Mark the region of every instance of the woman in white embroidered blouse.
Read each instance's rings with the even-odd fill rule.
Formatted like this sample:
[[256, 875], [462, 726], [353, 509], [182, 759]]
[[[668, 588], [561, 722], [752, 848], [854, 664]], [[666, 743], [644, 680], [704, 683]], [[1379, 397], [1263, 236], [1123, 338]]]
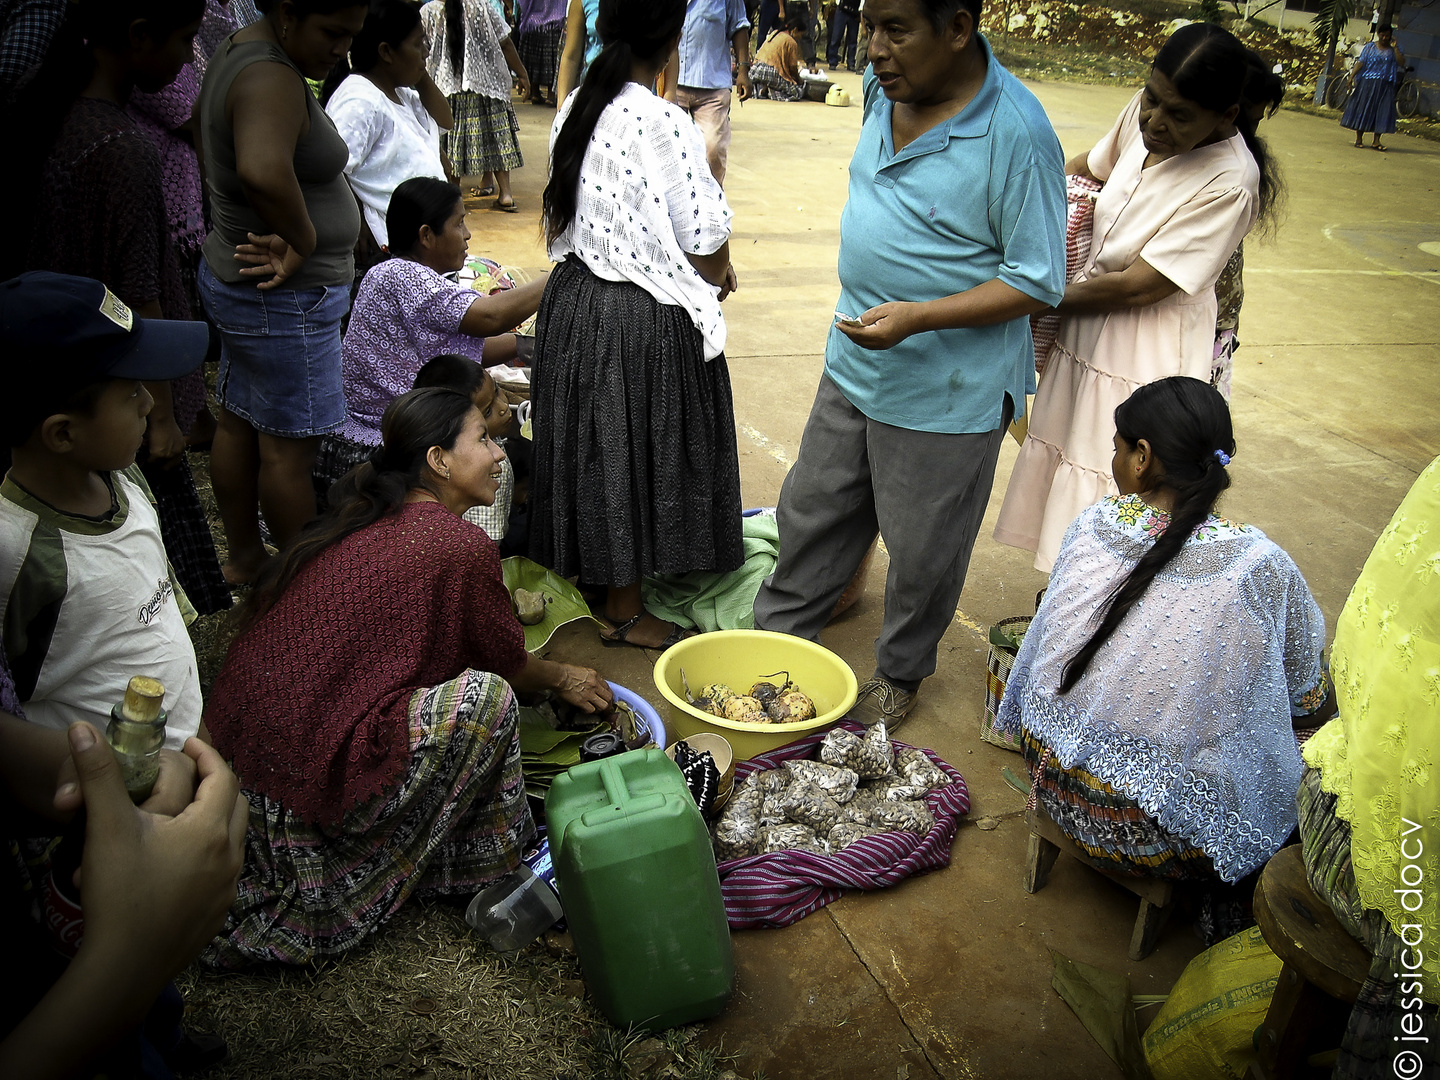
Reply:
[[488, 0], [431, 0], [420, 9], [429, 47], [428, 70], [451, 105], [455, 121], [444, 145], [456, 173], [479, 180], [470, 190], [479, 195], [498, 194], [492, 208], [514, 213], [517, 208], [511, 191], [510, 172], [523, 166], [517, 117], [511, 101], [512, 76], [523, 97], [530, 94], [529, 78], [503, 17]]
[[363, 27], [352, 42], [348, 62], [354, 73], [347, 75], [344, 61], [327, 82], [326, 111], [350, 150], [345, 172], [362, 210], [371, 245], [362, 230], [360, 254], [366, 266], [372, 265], [388, 241], [384, 219], [394, 190], [400, 183], [415, 177], [446, 178], [440, 154], [440, 134], [454, 122], [448, 102], [426, 70], [426, 41], [418, 9], [406, 0], [381, 0], [371, 8]]
[[[1045, 597], [1024, 639], [999, 710], [1001, 728], [1021, 736], [1040, 806], [1095, 862], [1117, 873], [1207, 882], [1234, 882], [1264, 865], [1294, 829], [1301, 760], [1293, 728], [1314, 725], [1327, 698], [1323, 617], [1294, 561], [1258, 529], [1215, 517], [1214, 503], [1230, 482], [1226, 467], [1235, 449], [1228, 407], [1220, 393], [1199, 379], [1172, 377], [1142, 386], [1117, 408], [1113, 475], [1120, 492], [1081, 512], [1065, 535]], [[1206, 930], [1225, 936], [1223, 924]]]
[[742, 564], [738, 458], [720, 302], [737, 286], [729, 260], [730, 209], [708, 169], [703, 138], [688, 115], [648, 90], [678, 41], [685, 16], [685, 0], [601, 0], [597, 25], [604, 46], [579, 87], [562, 105], [551, 133], [552, 175], [544, 195], [546, 233], [554, 269], [541, 304], [532, 381], [534, 446], [531, 551], [534, 558], [593, 587], [605, 587], [606, 643], [661, 648], [680, 638], [683, 630], [645, 613], [639, 589], [642, 576], [695, 570], [730, 571]]

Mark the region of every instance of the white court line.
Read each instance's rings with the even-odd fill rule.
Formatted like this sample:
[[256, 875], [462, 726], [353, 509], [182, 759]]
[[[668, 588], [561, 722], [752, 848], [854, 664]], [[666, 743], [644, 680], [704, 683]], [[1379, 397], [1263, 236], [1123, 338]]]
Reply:
[[[1440, 284], [1440, 273], [1434, 272], [1387, 270], [1343, 270], [1299, 269], [1289, 270], [1281, 269], [1267, 271], [1272, 273], [1351, 275], [1360, 276], [1407, 276], [1434, 284]], [[1325, 226], [1322, 231], [1327, 241], [1340, 242], [1353, 246], [1350, 241], [1335, 237], [1335, 232], [1338, 226]], [[1362, 257], [1373, 262], [1382, 261], [1362, 253]]]
[[1412, 277], [1436, 283], [1440, 281], [1440, 271], [1411, 271], [1395, 270], [1300, 268], [1269, 268], [1255, 267], [1252, 272], [1248, 267], [1247, 271], [1258, 275], [1292, 276], [1297, 275], [1352, 276], [1395, 277]]
[[788, 470], [792, 463], [782, 447], [757, 429], [748, 424], [740, 426], [740, 432], [755, 445], [766, 452], [783, 468]]

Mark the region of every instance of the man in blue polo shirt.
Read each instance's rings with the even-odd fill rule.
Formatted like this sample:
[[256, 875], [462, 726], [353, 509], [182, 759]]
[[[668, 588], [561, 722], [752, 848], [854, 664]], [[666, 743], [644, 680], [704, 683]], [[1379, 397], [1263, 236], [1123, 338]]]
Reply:
[[[744, 0], [689, 0], [679, 46], [678, 84], [674, 97], [675, 102], [690, 114], [704, 137], [709, 164], [716, 181], [723, 185], [730, 140], [730, 111], [733, 83], [741, 101], [751, 96], [749, 35], [750, 25]], [[731, 51], [733, 43], [737, 65], [732, 78]]]
[[981, 0], [866, 0], [863, 16], [870, 36], [863, 126], [850, 169], [849, 197], [841, 218], [840, 301], [827, 344], [825, 368], [795, 465], [784, 482], [779, 501], [780, 557], [755, 601], [755, 626], [815, 640], [879, 530], [890, 554], [883, 628], [875, 644], [876, 671], [861, 690], [853, 718], [896, 727], [912, 710], [920, 682], [935, 671], [938, 643], [954, 615], [990, 491], [1002, 436], [1035, 384], [1028, 316], [1061, 301], [1065, 272], [1065, 189], [1062, 151], [1047, 117], [1034, 96], [999, 64], [976, 29]]

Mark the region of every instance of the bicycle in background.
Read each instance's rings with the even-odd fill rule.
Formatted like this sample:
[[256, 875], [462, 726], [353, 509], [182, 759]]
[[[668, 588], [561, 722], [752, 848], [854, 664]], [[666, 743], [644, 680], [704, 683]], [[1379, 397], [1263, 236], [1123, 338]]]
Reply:
[[[1399, 116], [1405, 118], [1413, 117], [1418, 110], [1424, 82], [1413, 75], [1415, 69], [1413, 65], [1407, 65], [1403, 71], [1403, 79], [1396, 93], [1396, 109]], [[1325, 100], [1327, 105], [1338, 110], [1343, 110], [1354, 90], [1354, 80], [1352, 72], [1348, 70], [1342, 74], [1332, 78], [1327, 88]]]

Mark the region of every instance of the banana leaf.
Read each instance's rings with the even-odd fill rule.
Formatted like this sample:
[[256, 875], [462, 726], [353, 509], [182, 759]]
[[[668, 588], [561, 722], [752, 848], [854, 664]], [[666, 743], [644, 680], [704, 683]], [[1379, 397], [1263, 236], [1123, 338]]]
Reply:
[[997, 624], [989, 628], [988, 640], [991, 645], [1016, 653], [1023, 641], [1024, 635], [1028, 625], [1022, 627], [1008, 626], [1001, 626]]
[[514, 556], [502, 560], [502, 570], [505, 586], [512, 596], [517, 587], [545, 593], [549, 598], [544, 619], [535, 625], [523, 626], [526, 650], [533, 653], [544, 647], [559, 627], [582, 618], [596, 620], [576, 587], [558, 574], [524, 557]]
[[599, 720], [589, 727], [578, 730], [558, 729], [553, 727], [534, 709], [523, 707], [519, 710], [518, 732], [523, 761], [565, 761], [571, 764], [579, 762], [579, 749], [584, 740], [595, 734], [611, 730], [611, 724], [606, 720]]
[[567, 740], [575, 739], [575, 752], [577, 756], [579, 743], [593, 732], [576, 732], [556, 730], [545, 726], [526, 723], [523, 718], [518, 726], [522, 755], [526, 758], [534, 757], [548, 759], [552, 753], [557, 752]]
[[607, 722], [600, 722], [588, 730], [574, 731], [554, 729], [532, 709], [522, 708], [518, 727], [522, 753], [521, 758], [526, 792], [543, 799], [553, 779], [581, 761], [580, 747], [584, 740], [594, 734], [611, 729]]

